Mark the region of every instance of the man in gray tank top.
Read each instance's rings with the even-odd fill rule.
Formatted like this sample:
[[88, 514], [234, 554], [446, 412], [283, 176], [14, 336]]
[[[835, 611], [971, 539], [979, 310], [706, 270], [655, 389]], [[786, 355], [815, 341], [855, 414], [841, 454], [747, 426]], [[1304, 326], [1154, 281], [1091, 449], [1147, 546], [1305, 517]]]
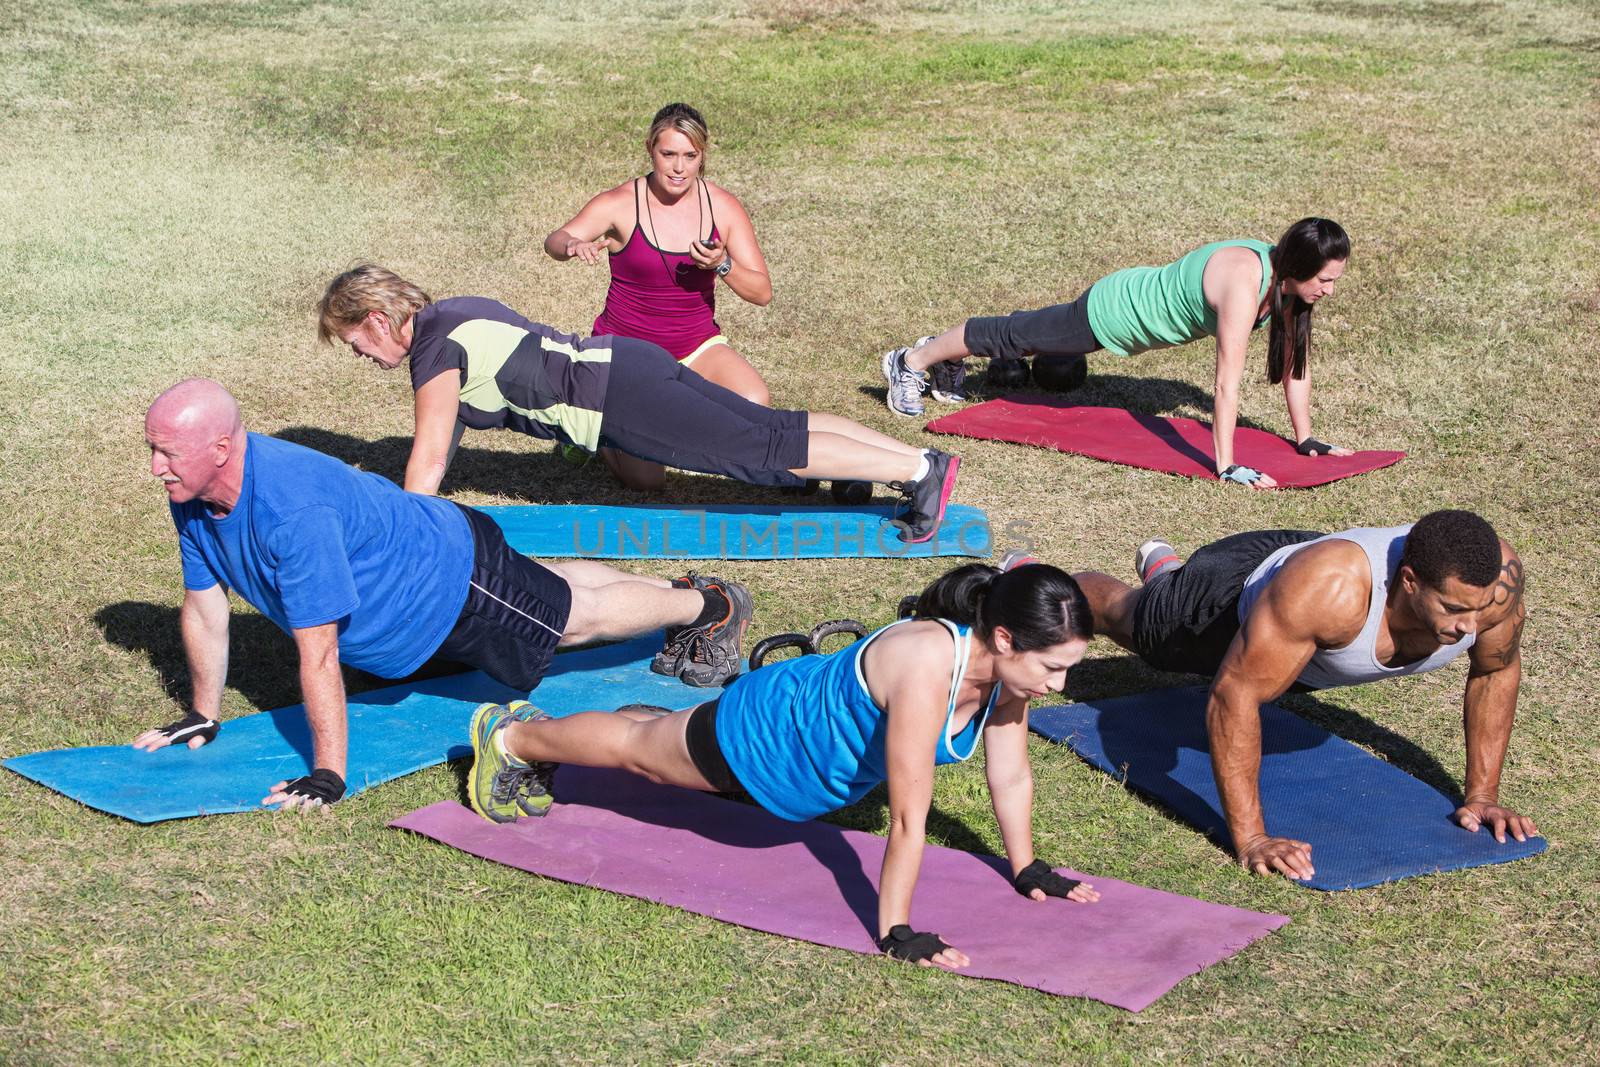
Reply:
[[1352, 530], [1325, 536], [1307, 531], [1276, 530], [1237, 534], [1206, 546], [1184, 562], [1163, 542], [1148, 542], [1137, 556], [1142, 586], [1136, 589], [1104, 574], [1075, 574], [1093, 609], [1096, 629], [1159, 669], [1213, 676], [1206, 717], [1213, 768], [1237, 856], [1244, 867], [1303, 879], [1314, 874], [1309, 843], [1267, 835], [1259, 793], [1261, 750], [1259, 708], [1292, 688], [1323, 689], [1436, 670], [1464, 653], [1470, 664], [1464, 698], [1466, 794], [1454, 817], [1469, 832], [1487, 826], [1499, 842], [1538, 833], [1531, 819], [1499, 804], [1499, 779], [1514, 720], [1520, 677], [1520, 641], [1525, 617], [1522, 561], [1480, 516], [1464, 511], [1438, 511], [1409, 526]]

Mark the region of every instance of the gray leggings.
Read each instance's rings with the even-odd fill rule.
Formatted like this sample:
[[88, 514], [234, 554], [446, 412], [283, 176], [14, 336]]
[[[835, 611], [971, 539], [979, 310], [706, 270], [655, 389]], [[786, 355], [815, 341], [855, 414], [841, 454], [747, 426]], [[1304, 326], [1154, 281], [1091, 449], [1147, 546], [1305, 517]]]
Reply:
[[1003, 316], [969, 318], [964, 325], [964, 343], [970, 352], [982, 357], [1015, 359], [1028, 355], [1069, 355], [1090, 353], [1103, 347], [1092, 332], [1087, 311], [1088, 289], [1076, 301], [1035, 310], [1022, 310]]

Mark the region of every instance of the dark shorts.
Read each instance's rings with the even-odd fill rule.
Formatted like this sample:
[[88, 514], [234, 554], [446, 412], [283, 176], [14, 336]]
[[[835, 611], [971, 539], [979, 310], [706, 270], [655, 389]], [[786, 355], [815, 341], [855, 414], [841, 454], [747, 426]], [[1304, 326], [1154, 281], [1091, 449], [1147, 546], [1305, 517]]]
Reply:
[[497, 524], [482, 512], [462, 506], [473, 534], [474, 560], [466, 602], [453, 628], [435, 655], [480, 669], [500, 682], [518, 690], [532, 691], [548, 668], [566, 626], [571, 606], [571, 591], [566, 581], [554, 572], [510, 548]]
[[1087, 309], [1089, 291], [1085, 290], [1074, 302], [1033, 310], [1017, 311], [1005, 316], [970, 318], [964, 326], [964, 343], [972, 354], [994, 358], [1018, 358], [1029, 355], [1073, 355], [1090, 353], [1103, 347], [1095, 337], [1090, 325]]
[[1174, 672], [1214, 676], [1239, 629], [1238, 604], [1246, 579], [1268, 556], [1284, 546], [1313, 540], [1324, 535], [1313, 531], [1271, 530], [1235, 534], [1199, 549], [1180, 566], [1166, 570], [1145, 585], [1135, 607], [1132, 638], [1137, 654], [1154, 668]]
[[686, 742], [690, 758], [696, 768], [716, 792], [740, 795], [746, 792], [726, 761], [716, 735], [715, 724], [718, 702], [714, 700], [702, 704], [689, 711], [690, 718], [686, 726]]
[[808, 414], [802, 411], [777, 410], [758, 405], [682, 366], [657, 344], [618, 336], [612, 339], [612, 359], [600, 430], [601, 443], [637, 457], [671, 467], [727, 476], [752, 484], [778, 486], [804, 484], [791, 470], [807, 467], [809, 459]]

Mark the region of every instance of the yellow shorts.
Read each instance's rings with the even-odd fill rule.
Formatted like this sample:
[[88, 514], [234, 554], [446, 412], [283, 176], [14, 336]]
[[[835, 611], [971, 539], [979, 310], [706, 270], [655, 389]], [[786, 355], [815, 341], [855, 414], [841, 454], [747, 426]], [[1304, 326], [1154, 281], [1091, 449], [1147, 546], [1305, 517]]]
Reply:
[[719, 333], [707, 339], [679, 361], [680, 365], [689, 366], [700, 356], [709, 349], [718, 345], [731, 345], [726, 336]]

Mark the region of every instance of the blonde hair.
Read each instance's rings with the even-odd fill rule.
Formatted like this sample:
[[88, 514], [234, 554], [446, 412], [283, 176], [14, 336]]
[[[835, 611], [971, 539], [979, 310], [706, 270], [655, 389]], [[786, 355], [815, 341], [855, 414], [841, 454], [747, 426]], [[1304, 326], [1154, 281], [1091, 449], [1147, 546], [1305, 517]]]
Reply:
[[647, 146], [652, 150], [663, 132], [675, 130], [687, 138], [701, 157], [701, 175], [705, 173], [707, 151], [709, 140], [709, 131], [704, 119], [696, 109], [686, 103], [674, 102], [660, 109], [653, 118], [647, 138]]
[[423, 290], [388, 270], [372, 263], [361, 263], [338, 275], [327, 286], [318, 307], [318, 335], [322, 342], [331, 344], [338, 340], [340, 332], [360, 325], [373, 310], [383, 314], [396, 334], [410, 317], [432, 302], [432, 298]]

